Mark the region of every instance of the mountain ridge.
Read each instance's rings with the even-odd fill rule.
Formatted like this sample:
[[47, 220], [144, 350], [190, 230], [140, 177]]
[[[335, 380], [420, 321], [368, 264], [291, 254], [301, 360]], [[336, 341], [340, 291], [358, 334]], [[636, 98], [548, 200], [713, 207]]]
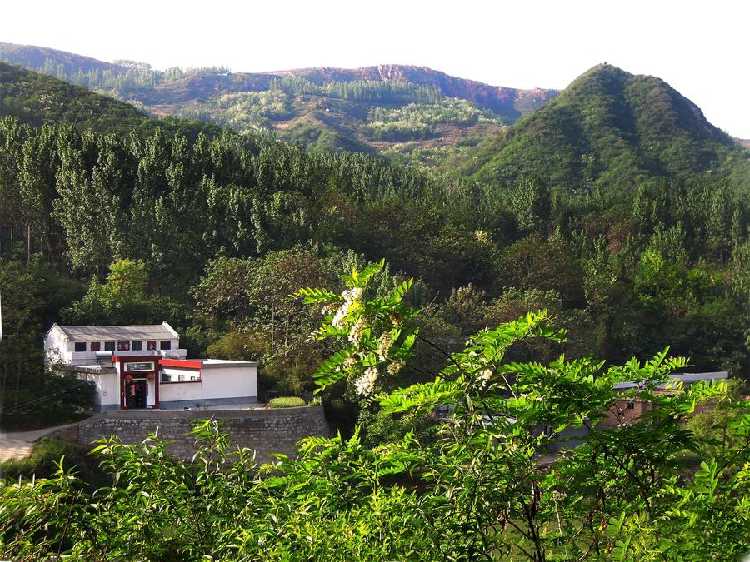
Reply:
[[50, 48], [0, 43], [0, 59], [128, 102], [156, 116], [175, 116], [207, 121], [242, 132], [260, 129], [270, 130], [284, 140], [301, 143], [313, 149], [342, 149], [410, 156], [414, 151], [437, 151], [465, 143], [476, 143], [479, 137], [502, 128], [542, 106], [557, 95], [557, 91], [539, 88], [527, 90], [486, 84], [453, 76], [427, 67], [389, 64], [351, 69], [319, 67], [256, 73], [232, 72], [225, 68], [153, 70], [148, 64], [124, 61], [111, 63]]
[[[461, 97], [488, 109], [499, 108], [511, 100], [520, 99], [524, 100], [538, 98], [543, 102], [560, 93], [556, 89], [536, 87], [527, 89], [493, 85], [479, 81], [457, 77], [425, 66], [389, 63], [377, 65], [350, 68], [329, 66], [296, 68], [261, 72], [231, 71], [218, 67], [188, 69], [183, 71], [188, 75], [219, 69], [224, 71], [216, 74], [241, 77], [261, 82], [278, 77], [302, 77], [314, 82], [367, 80], [372, 81], [405, 81], [420, 84], [433, 84], [445, 88], [443, 94], [449, 97]], [[44, 63], [53, 56], [78, 71], [105, 70], [126, 72], [132, 69], [133, 65], [156, 72], [169, 72], [155, 70], [147, 63], [124, 61], [107, 62], [88, 56], [46, 47], [0, 42], [0, 60], [25, 67], [31, 70], [44, 72]], [[519, 117], [524, 111], [518, 110]]]
[[633, 74], [605, 63], [591, 68], [576, 79], [557, 97], [538, 111], [524, 117], [511, 128], [485, 141], [467, 156], [463, 164], [466, 172], [481, 180], [512, 183], [523, 176], [535, 176], [546, 184], [576, 188], [587, 185], [604, 184], [631, 185], [643, 179], [661, 177], [684, 178], [694, 174], [718, 172], [729, 162], [742, 157], [734, 140], [706, 119], [699, 107], [660, 78]]

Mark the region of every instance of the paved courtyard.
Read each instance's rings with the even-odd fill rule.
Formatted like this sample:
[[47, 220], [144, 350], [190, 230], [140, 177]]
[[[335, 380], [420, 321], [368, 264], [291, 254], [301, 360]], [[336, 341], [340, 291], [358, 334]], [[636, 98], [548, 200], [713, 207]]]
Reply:
[[31, 453], [32, 444], [26, 441], [15, 439], [9, 439], [2, 435], [0, 435], [0, 462], [15, 458], [23, 458]]

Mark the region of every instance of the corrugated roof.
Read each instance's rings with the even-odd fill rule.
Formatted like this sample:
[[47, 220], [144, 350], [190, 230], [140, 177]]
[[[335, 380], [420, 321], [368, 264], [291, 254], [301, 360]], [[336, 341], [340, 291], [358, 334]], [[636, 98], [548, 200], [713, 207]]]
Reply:
[[116, 326], [57, 326], [70, 340], [78, 341], [157, 340], [166, 340], [176, 338], [175, 333], [166, 325]]

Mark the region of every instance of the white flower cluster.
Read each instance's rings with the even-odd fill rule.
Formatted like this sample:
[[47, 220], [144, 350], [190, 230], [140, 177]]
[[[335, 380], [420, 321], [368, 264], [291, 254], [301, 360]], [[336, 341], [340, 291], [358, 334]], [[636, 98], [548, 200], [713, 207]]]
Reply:
[[332, 321], [332, 325], [338, 328], [342, 328], [344, 318], [346, 317], [353, 303], [361, 298], [363, 292], [362, 288], [356, 287], [342, 292], [342, 297], [344, 298], [344, 302], [337, 311]]
[[358, 344], [362, 337], [366, 328], [366, 324], [364, 319], [360, 318], [352, 327], [349, 334], [348, 339], [351, 343]]
[[393, 361], [387, 366], [387, 370], [389, 375], [394, 376], [400, 372], [400, 371], [405, 365], [403, 361]]
[[355, 381], [355, 387], [358, 394], [362, 396], [369, 396], [374, 390], [378, 375], [378, 370], [374, 367], [368, 367], [360, 378]]
[[493, 374], [492, 370], [488, 369], [485, 369], [478, 373], [478, 379], [484, 384], [485, 384], [490, 381], [491, 378]]
[[390, 332], [384, 332], [380, 337], [378, 341], [378, 345], [377, 354], [381, 360], [386, 360], [387, 357], [393, 342]]

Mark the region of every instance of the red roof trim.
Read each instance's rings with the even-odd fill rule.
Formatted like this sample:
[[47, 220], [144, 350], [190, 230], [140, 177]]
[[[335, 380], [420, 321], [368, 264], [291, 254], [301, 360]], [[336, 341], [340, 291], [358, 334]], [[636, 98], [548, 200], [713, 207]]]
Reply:
[[193, 369], [202, 369], [202, 360], [189, 360], [167, 359], [161, 359], [159, 362], [161, 366], [166, 367], [186, 368]]

